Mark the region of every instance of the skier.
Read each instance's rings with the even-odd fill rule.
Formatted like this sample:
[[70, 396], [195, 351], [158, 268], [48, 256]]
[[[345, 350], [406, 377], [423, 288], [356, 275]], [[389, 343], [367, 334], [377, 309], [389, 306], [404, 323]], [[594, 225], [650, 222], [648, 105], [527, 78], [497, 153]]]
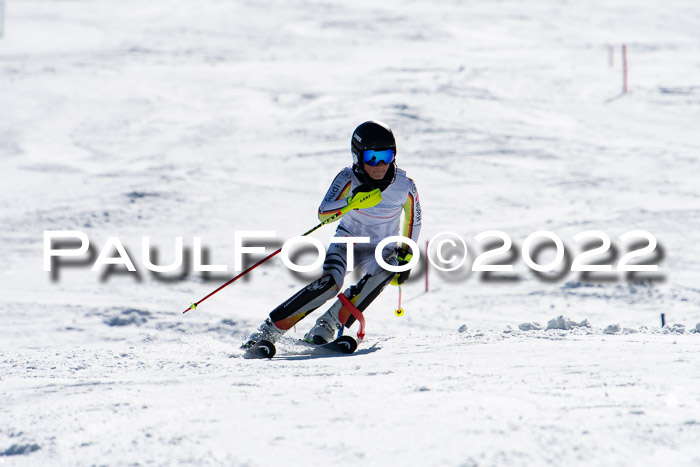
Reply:
[[[415, 183], [396, 164], [396, 142], [392, 131], [384, 122], [368, 121], [356, 127], [351, 139], [352, 167], [346, 167], [336, 176], [319, 208], [318, 216], [321, 222], [336, 214], [350, 203], [353, 198], [366, 196], [374, 190], [379, 189], [381, 201], [373, 207], [348, 211], [342, 218], [335, 233], [335, 237], [370, 237], [370, 243], [358, 243], [353, 246], [355, 265], [364, 275], [360, 281], [343, 292], [362, 313], [389, 283], [402, 284], [408, 277], [411, 270], [397, 273], [385, 270], [376, 261], [374, 254], [376, 245], [386, 237], [398, 235], [402, 210], [404, 214], [402, 235], [417, 242], [421, 224], [421, 210]], [[249, 348], [261, 340], [275, 342], [298, 322], [337, 294], [341, 290], [347, 270], [347, 245], [343, 243], [331, 243], [324, 262], [322, 276], [299, 291], [272, 311], [269, 316], [241, 347]], [[336, 333], [343, 326], [350, 326], [355, 319], [337, 299], [304, 336], [306, 342], [321, 345], [334, 340]], [[400, 248], [390, 245], [383, 248], [382, 255], [387, 264], [394, 265], [406, 264], [412, 256], [404, 243]]]

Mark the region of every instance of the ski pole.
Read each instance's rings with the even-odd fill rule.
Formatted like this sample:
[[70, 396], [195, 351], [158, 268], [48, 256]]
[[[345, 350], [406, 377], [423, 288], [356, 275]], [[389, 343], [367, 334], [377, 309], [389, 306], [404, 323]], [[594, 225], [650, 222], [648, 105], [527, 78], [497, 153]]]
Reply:
[[[379, 189], [375, 189], [368, 193], [360, 199], [352, 199], [347, 206], [341, 209], [327, 219], [323, 221], [299, 236], [307, 236], [324, 225], [335, 221], [350, 210], [366, 208], [374, 206], [381, 201], [381, 193]], [[184, 310], [181, 314], [184, 314], [191, 310], [196, 310], [197, 306], [210, 297], [237, 280], [257, 267], [281, 252], [282, 248], [277, 249], [277, 250], [228, 281], [198, 301], [191, 303], [190, 307]]]
[[401, 306], [402, 292], [401, 285], [399, 285], [398, 288], [398, 307], [395, 311], [395, 313], [398, 317], [403, 316], [404, 312], [403, 308]]

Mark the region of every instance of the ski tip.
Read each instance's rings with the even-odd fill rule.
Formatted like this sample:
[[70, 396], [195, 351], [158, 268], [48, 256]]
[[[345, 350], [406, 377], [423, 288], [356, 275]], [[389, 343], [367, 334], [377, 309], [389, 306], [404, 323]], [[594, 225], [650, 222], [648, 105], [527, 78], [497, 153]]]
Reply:
[[271, 342], [266, 340], [261, 340], [247, 350], [243, 356], [243, 358], [248, 359], [265, 359], [263, 358], [271, 359], [275, 355], [276, 351], [275, 345]]
[[358, 346], [358, 342], [350, 336], [341, 336], [328, 345], [332, 345], [337, 348], [340, 352], [348, 354], [354, 353]]

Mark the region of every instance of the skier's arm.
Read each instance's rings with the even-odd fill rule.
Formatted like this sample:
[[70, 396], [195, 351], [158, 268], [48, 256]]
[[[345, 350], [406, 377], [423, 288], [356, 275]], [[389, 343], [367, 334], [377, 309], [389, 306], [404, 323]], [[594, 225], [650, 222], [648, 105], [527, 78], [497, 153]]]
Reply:
[[319, 208], [319, 218], [323, 223], [332, 218], [332, 221], [338, 220], [344, 215], [351, 210], [364, 209], [375, 206], [381, 202], [382, 198], [380, 189], [377, 188], [373, 189], [366, 185], [360, 185], [353, 190], [351, 195], [344, 198], [345, 204], [338, 209], [322, 212]]
[[351, 193], [351, 185], [352, 187], [351, 175], [345, 169], [336, 176], [327, 192], [325, 197], [318, 210], [318, 219], [322, 222], [339, 213], [339, 211], [348, 205], [348, 198]]
[[[415, 242], [417, 242], [421, 227], [421, 210], [418, 193], [414, 181], [410, 179], [410, 187], [406, 202], [403, 204], [404, 214], [404, 218], [402, 236], [409, 238]], [[404, 244], [403, 247], [408, 250], [408, 246]]]

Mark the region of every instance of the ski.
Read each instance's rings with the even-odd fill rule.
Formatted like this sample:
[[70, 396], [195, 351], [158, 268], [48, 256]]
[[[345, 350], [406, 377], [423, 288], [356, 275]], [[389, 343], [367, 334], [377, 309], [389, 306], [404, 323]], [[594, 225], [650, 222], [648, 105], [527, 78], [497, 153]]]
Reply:
[[317, 344], [300, 339], [298, 343], [319, 351], [325, 351], [337, 353], [350, 354], [354, 352], [357, 348], [358, 344], [356, 340], [350, 336], [340, 336], [333, 341], [323, 344]]
[[270, 359], [275, 355], [276, 351], [275, 345], [271, 342], [266, 340], [261, 340], [246, 350], [242, 358], [249, 359], [261, 359], [265, 358]]
[[[311, 347], [315, 350], [346, 354], [350, 354], [354, 353], [358, 346], [357, 340], [350, 336], [341, 336], [334, 340], [325, 344], [316, 345], [300, 340], [299, 342], [307, 345]], [[262, 340], [249, 348], [244, 353], [243, 358], [248, 359], [272, 359], [276, 354], [276, 346], [271, 342], [266, 340]]]
[[318, 346], [319, 349], [321, 349], [339, 353], [348, 354], [352, 354], [357, 349], [358, 345], [357, 341], [353, 337], [349, 336], [341, 336], [331, 342]]
[[[314, 350], [345, 354], [350, 354], [354, 353], [358, 346], [357, 340], [350, 336], [341, 336], [331, 342], [325, 344], [317, 345], [302, 341], [298, 341], [313, 348]], [[248, 348], [242, 357], [246, 359], [272, 359], [276, 354], [276, 347], [271, 341], [262, 340]]]

